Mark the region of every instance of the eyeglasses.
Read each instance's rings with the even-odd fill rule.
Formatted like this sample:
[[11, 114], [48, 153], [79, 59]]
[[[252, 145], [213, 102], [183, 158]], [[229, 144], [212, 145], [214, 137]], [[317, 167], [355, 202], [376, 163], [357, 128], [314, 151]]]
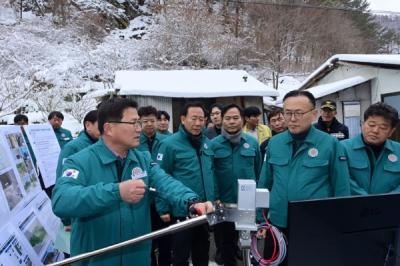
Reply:
[[304, 115], [314, 110], [315, 109], [311, 109], [311, 110], [304, 112], [294, 111], [296, 112], [288, 112], [286, 111], [283, 113], [285, 120], [289, 120], [294, 116], [295, 119], [299, 119], [303, 118]]
[[126, 121], [108, 121], [108, 123], [126, 124], [129, 124], [134, 126], [135, 127], [142, 127], [142, 122], [139, 120], [134, 121], [130, 122]]

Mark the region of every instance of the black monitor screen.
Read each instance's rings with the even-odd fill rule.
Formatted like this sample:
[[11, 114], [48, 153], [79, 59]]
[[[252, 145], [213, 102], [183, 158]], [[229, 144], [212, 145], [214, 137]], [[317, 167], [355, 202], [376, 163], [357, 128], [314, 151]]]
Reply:
[[294, 266], [370, 266], [400, 266], [399, 238], [400, 214], [400, 194], [391, 194], [347, 197], [289, 202], [288, 231], [288, 266]]

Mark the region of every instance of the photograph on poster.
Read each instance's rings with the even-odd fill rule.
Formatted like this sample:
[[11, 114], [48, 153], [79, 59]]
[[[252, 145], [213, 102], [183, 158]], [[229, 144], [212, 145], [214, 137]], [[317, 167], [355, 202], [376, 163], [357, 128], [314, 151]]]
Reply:
[[43, 256], [41, 260], [44, 265], [45, 265], [65, 259], [64, 258], [64, 254], [56, 249], [54, 248], [54, 244], [52, 241], [47, 247], [46, 251]]
[[5, 136], [12, 155], [16, 165], [17, 170], [21, 179], [24, 189], [27, 194], [33, 190], [38, 189], [40, 185], [38, 178], [31, 159], [27, 145], [25, 141], [21, 132], [6, 133]]
[[9, 170], [1, 174], [0, 175], [0, 183], [3, 191], [10, 211], [14, 209], [22, 199], [23, 197], [21, 190], [17, 182], [17, 180], [13, 170], [9, 168]]
[[51, 205], [51, 201], [45, 192], [41, 191], [33, 200], [30, 204], [32, 204], [33, 209], [34, 207], [35, 212], [41, 223], [45, 228], [51, 239], [54, 241], [55, 239], [61, 223], [60, 219], [53, 213]]
[[50, 240], [49, 236], [47, 232], [36, 216], [33, 211], [19, 224], [19, 227], [22, 232], [30, 244], [38, 255], [41, 255], [47, 248], [48, 243]]
[[7, 224], [0, 232], [0, 261], [5, 265], [22, 265], [31, 266], [39, 264], [39, 258], [34, 254], [32, 250], [24, 241], [10, 224]]

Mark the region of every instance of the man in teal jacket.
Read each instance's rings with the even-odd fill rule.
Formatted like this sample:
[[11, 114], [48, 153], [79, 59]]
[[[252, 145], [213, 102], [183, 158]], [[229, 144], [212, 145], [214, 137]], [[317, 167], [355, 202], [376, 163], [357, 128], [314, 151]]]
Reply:
[[[194, 102], [190, 102], [184, 106], [181, 116], [181, 125], [178, 132], [167, 138], [162, 143], [157, 156], [157, 161], [163, 169], [177, 179], [197, 193], [202, 201], [208, 200], [212, 201], [215, 199], [214, 190], [213, 152], [210, 148], [210, 143], [206, 136], [202, 134], [206, 118], [204, 108], [201, 103]], [[173, 248], [173, 265], [188, 265], [188, 260], [191, 252], [192, 261], [194, 265], [208, 265], [209, 235], [207, 225], [202, 225], [174, 235]], [[168, 221], [170, 214], [174, 215], [176, 219], [181, 219], [181, 215], [174, 213], [174, 209], [163, 201], [159, 202], [156, 198], [157, 209], [163, 220]]]
[[80, 133], [78, 137], [65, 145], [61, 151], [59, 156], [57, 168], [56, 173], [56, 177], [61, 177], [62, 171], [63, 161], [69, 156], [76, 153], [85, 148], [93, 144], [97, 141], [100, 136], [100, 133], [98, 129], [97, 117], [98, 111], [96, 110], [92, 110], [85, 115], [83, 122], [84, 130]]
[[[186, 215], [188, 206], [199, 208], [200, 212], [204, 213], [212, 209], [211, 203], [194, 203], [199, 198], [196, 194], [160, 169], [157, 164], [152, 162], [150, 155], [131, 148], [139, 146], [139, 136], [141, 131], [136, 102], [130, 99], [114, 98], [101, 104], [98, 113], [98, 122], [101, 138], [98, 142], [71, 156], [63, 163], [63, 175], [57, 179], [52, 198], [53, 211], [59, 218], [72, 218], [71, 249], [72, 256], [118, 243], [150, 232], [149, 187], [154, 187], [159, 195], [163, 197], [182, 215]], [[82, 262], [77, 265], [131, 265], [150, 266], [150, 242], [144, 242], [95, 257]]]
[[144, 107], [140, 107], [138, 111], [139, 116], [142, 124], [142, 131], [140, 137], [140, 144], [137, 148], [142, 151], [146, 151], [150, 152], [152, 159], [155, 160], [162, 140], [168, 136], [157, 132], [157, 111], [155, 107], [151, 106], [146, 106]]
[[[77, 138], [67, 143], [63, 148], [60, 153], [56, 173], [56, 177], [62, 176], [63, 163], [66, 158], [70, 156], [91, 145], [97, 141], [100, 135], [98, 128], [97, 117], [97, 110], [92, 110], [86, 114], [83, 121], [84, 129]], [[71, 223], [70, 219], [63, 219], [62, 221], [64, 225], [64, 229], [63, 230], [67, 231], [71, 231]]]
[[363, 195], [385, 193], [400, 192], [400, 144], [388, 139], [394, 132], [399, 121], [398, 112], [392, 107], [383, 103], [375, 103], [368, 108], [364, 114], [364, 122], [362, 126], [362, 133], [354, 138], [342, 142], [346, 150], [349, 163], [351, 193], [354, 195]]
[[[140, 137], [140, 144], [137, 149], [141, 151], [145, 151], [150, 152], [152, 159], [155, 160], [162, 140], [168, 136], [158, 132], [156, 126], [157, 118], [157, 112], [156, 107], [150, 106], [139, 107], [138, 113], [142, 126], [142, 131]], [[169, 235], [153, 240], [152, 243], [152, 265], [167, 266], [171, 265], [171, 238]], [[171, 223], [162, 221], [156, 210], [154, 200], [151, 200], [151, 216], [152, 232], [167, 227]], [[159, 252], [155, 252], [157, 248]]]
[[173, 134], [168, 130], [169, 128], [170, 116], [167, 111], [162, 110], [158, 110], [157, 113], [157, 128], [159, 133], [168, 136]]
[[[258, 141], [250, 135], [242, 132], [243, 122], [243, 111], [241, 107], [235, 104], [229, 104], [222, 109], [222, 124], [221, 135], [215, 138], [211, 142], [211, 147], [214, 153], [214, 161], [216, 184], [216, 199], [224, 203], [230, 203], [237, 204], [238, 179], [250, 179], [255, 180], [258, 178], [261, 166], [261, 159]], [[220, 241], [220, 249], [224, 265], [237, 265], [236, 256], [238, 236], [234, 223], [230, 222], [220, 223], [214, 226], [214, 233]]]
[[307, 91], [291, 91], [284, 96], [284, 116], [289, 130], [273, 137], [269, 143], [260, 177], [259, 187], [267, 187], [270, 191], [270, 203], [269, 216], [272, 223], [277, 226], [283, 228], [287, 227], [288, 201], [323, 198], [350, 195], [348, 167], [344, 149], [336, 139], [323, 132], [312, 127], [312, 122], [316, 119], [317, 113], [315, 109], [315, 97]]
[[64, 119], [64, 115], [61, 112], [57, 111], [52, 111], [48, 116], [48, 121], [51, 125], [52, 126], [59, 144], [61, 149], [65, 146], [64, 145], [73, 139], [72, 135], [70, 131], [66, 129], [61, 127]]

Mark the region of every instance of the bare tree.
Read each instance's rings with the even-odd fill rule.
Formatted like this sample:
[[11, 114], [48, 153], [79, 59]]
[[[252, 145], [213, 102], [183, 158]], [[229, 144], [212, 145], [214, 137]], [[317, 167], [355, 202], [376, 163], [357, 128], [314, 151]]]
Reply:
[[67, 22], [67, 20], [70, 16], [70, 14], [71, 0], [53, 0], [52, 12], [53, 14], [53, 21], [60, 24], [65, 25]]
[[96, 100], [85, 95], [79, 94], [78, 91], [71, 91], [71, 93], [69, 96], [71, 100], [72, 101], [67, 104], [68, 106], [69, 112], [75, 119], [79, 121], [81, 124], [83, 120], [85, 115], [90, 111], [96, 109], [97, 104]]
[[26, 80], [19, 77], [12, 79], [7, 79], [1, 76], [0, 77], [0, 113], [4, 115], [12, 113], [16, 109], [24, 105], [24, 101], [32, 96], [34, 91], [32, 85], [32, 83]]
[[51, 111], [58, 110], [63, 110], [65, 107], [65, 103], [64, 98], [66, 94], [63, 90], [54, 87], [50, 84], [43, 82], [37, 82], [36, 80], [33, 86], [35, 93], [31, 95], [31, 100], [33, 100], [37, 105], [40, 111], [46, 114], [50, 113]]
[[157, 15], [158, 25], [151, 34], [151, 38], [150, 47], [142, 51], [145, 60], [159, 65], [168, 66], [174, 66], [174, 65], [199, 67], [210, 66], [221, 66], [233, 64], [236, 60], [236, 50], [240, 49], [240, 45], [222, 22], [223, 17], [217, 13], [210, 11], [210, 4], [205, 1], [170, 0], [163, 6], [162, 11]]

